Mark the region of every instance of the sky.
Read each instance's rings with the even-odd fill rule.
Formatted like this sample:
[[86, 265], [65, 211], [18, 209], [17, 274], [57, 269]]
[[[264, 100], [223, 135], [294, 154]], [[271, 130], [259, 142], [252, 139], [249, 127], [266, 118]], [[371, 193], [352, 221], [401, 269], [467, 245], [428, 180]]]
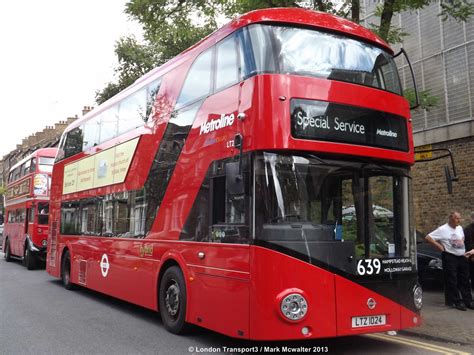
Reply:
[[134, 35], [141, 39], [141, 31], [138, 23], [131, 21], [124, 12], [126, 0], [23, 0], [21, 1], [1, 1], [0, 8], [0, 158], [21, 144], [22, 139], [55, 123], [76, 115], [81, 116], [83, 106], [95, 106], [95, 92], [114, 79], [114, 71], [117, 61], [114, 51], [115, 41], [125, 35]]

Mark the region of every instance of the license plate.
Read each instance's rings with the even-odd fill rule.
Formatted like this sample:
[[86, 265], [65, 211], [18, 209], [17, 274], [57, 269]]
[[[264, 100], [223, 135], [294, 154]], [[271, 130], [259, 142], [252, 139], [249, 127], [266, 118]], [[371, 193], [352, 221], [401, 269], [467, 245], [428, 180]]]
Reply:
[[367, 327], [372, 327], [376, 326], [385, 325], [386, 323], [386, 315], [374, 315], [370, 316], [362, 316], [352, 317], [352, 328]]

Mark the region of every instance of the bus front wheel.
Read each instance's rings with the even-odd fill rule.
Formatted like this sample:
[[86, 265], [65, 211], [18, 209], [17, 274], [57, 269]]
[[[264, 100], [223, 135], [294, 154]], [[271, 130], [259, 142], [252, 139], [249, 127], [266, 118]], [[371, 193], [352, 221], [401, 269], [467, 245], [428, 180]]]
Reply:
[[4, 258], [6, 262], [10, 262], [12, 260], [11, 256], [11, 252], [9, 239], [6, 239], [5, 244], [5, 249]]
[[35, 258], [33, 254], [31, 252], [27, 244], [26, 243], [24, 250], [23, 265], [29, 270], [33, 270], [35, 265]]
[[69, 251], [65, 251], [65, 252], [62, 259], [61, 266], [61, 279], [64, 286], [67, 290], [72, 290], [74, 289], [74, 285], [71, 281], [71, 266], [70, 255]]
[[159, 306], [161, 318], [166, 329], [171, 332], [177, 334], [183, 333], [185, 330], [186, 302], [186, 286], [182, 272], [178, 266], [172, 266], [166, 270], [161, 280], [159, 290]]

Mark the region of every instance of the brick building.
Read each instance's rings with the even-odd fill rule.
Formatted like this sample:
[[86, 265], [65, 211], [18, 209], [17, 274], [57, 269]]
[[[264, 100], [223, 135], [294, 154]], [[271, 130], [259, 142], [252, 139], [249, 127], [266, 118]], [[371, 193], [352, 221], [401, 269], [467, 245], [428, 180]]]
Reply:
[[465, 219], [463, 225], [468, 224], [470, 212], [474, 209], [474, 178], [473, 174], [474, 170], [474, 139], [471, 134], [471, 137], [460, 138], [433, 144], [433, 148], [449, 148], [453, 153], [455, 158], [457, 173], [459, 181], [453, 183], [453, 194], [447, 194], [446, 181], [443, 170], [448, 161], [443, 159], [431, 162], [421, 163], [417, 163], [413, 171], [413, 185], [415, 193], [415, 207], [417, 223], [417, 228], [421, 231], [428, 233], [438, 225], [447, 221], [447, 214], [449, 210], [454, 209], [461, 211], [462, 215]]
[[6, 186], [7, 179], [10, 168], [19, 161], [39, 148], [54, 147], [58, 145], [62, 133], [67, 126], [78, 118], [77, 115], [74, 117], [70, 117], [65, 121], [61, 121], [53, 126], [46, 126], [42, 131], [34, 133], [22, 140], [21, 144], [17, 144], [16, 149], [4, 155], [0, 163], [2, 167], [2, 181], [4, 186]]
[[[79, 117], [76, 115], [73, 117], [68, 117], [65, 121], [61, 121], [52, 126], [46, 126], [42, 131], [34, 133], [22, 140], [21, 145], [19, 143], [15, 149], [3, 156], [3, 157], [0, 161], [0, 175], [1, 181], [0, 185], [6, 186], [9, 171], [12, 166], [22, 159], [36, 150], [40, 148], [54, 147], [58, 146], [60, 138], [63, 132], [68, 125], [75, 121]], [[94, 108], [89, 106], [84, 106], [82, 113], [83, 116]], [[0, 211], [3, 211], [3, 198], [0, 198]]]
[[[437, 106], [427, 111], [420, 109], [412, 111], [415, 147], [429, 146], [433, 149], [448, 148], [453, 152], [459, 181], [453, 183], [453, 193], [448, 195], [444, 170], [444, 165], [450, 165], [449, 158], [428, 162], [415, 164], [413, 171], [413, 180], [416, 221], [417, 229], [426, 234], [439, 225], [446, 222], [449, 211], [455, 209], [460, 211], [465, 219], [462, 224], [469, 224], [469, 213], [474, 210], [474, 127], [474, 18], [464, 23], [459, 23], [452, 19], [443, 22], [440, 16], [440, 4], [438, 0], [422, 10], [401, 13], [393, 18], [392, 24], [402, 27], [403, 31], [409, 34], [405, 39], [403, 45], [409, 56], [413, 66], [419, 90], [427, 90], [439, 100]], [[377, 21], [374, 12], [379, 0], [363, 0], [360, 5], [364, 10], [363, 17], [366, 24]], [[401, 63], [402, 80], [407, 68]]]

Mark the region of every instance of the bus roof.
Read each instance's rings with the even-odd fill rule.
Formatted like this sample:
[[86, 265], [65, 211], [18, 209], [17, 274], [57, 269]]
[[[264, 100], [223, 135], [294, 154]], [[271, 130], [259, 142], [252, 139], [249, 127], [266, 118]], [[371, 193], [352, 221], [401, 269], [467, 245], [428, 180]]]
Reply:
[[366, 28], [347, 19], [330, 14], [322, 12], [298, 8], [272, 8], [252, 11], [241, 16], [230, 23], [238, 28], [254, 23], [262, 23], [266, 22], [273, 23], [287, 23], [313, 27], [337, 32], [370, 42], [386, 50], [391, 53], [393, 52], [386, 42], [381, 39], [371, 31]]
[[153, 69], [138, 79], [131, 85], [102, 104], [98, 108], [93, 110], [67, 127], [65, 133], [79, 126], [93, 116], [113, 105], [131, 93], [159, 77], [208, 48], [238, 29], [253, 24], [261, 23], [286, 24], [293, 24], [301, 26], [313, 27], [319, 29], [335, 32], [373, 44], [393, 54], [393, 50], [389, 47], [387, 43], [381, 39], [371, 31], [366, 28], [347, 19], [330, 14], [322, 12], [299, 8], [271, 8], [251, 11], [236, 18], [207, 36], [197, 43], [162, 65]]

